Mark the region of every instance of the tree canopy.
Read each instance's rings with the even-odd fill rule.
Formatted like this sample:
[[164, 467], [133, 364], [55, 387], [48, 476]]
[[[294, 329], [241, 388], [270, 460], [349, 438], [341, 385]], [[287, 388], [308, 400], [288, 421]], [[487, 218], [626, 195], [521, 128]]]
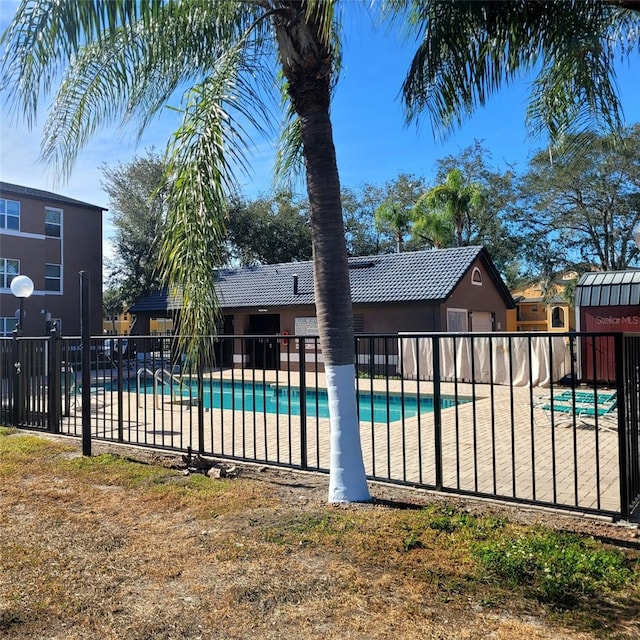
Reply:
[[634, 232], [640, 223], [640, 125], [635, 125], [624, 132], [622, 136], [612, 135], [582, 134], [580, 138], [584, 146], [580, 154], [573, 153], [573, 141], [569, 140], [565, 149], [559, 148], [554, 155], [553, 164], [543, 150], [532, 158], [528, 170], [521, 178], [518, 207], [512, 214], [520, 224], [520, 244], [539, 271], [575, 265], [584, 265], [603, 270], [623, 270], [637, 262], [639, 251], [634, 240]]
[[123, 306], [133, 303], [157, 290], [161, 284], [161, 277], [158, 268], [159, 252], [164, 237], [167, 214], [166, 190], [163, 186], [166, 168], [163, 159], [152, 149], [143, 156], [135, 157], [129, 162], [110, 167], [102, 165], [103, 180], [101, 185], [110, 198], [109, 207], [115, 231], [112, 238], [114, 257], [108, 263], [108, 288], [117, 292], [121, 310]]

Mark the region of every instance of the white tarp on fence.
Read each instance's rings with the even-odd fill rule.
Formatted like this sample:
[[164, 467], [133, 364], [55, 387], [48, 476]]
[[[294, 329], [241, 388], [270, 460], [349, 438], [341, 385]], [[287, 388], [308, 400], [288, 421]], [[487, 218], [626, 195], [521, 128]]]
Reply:
[[[437, 336], [440, 346], [440, 380], [457, 380], [463, 382], [510, 384], [517, 386], [546, 386], [563, 378], [570, 370], [570, 355], [563, 337], [486, 336], [475, 336], [471, 335], [462, 337]], [[406, 378], [417, 378], [428, 380], [433, 378], [433, 337], [419, 337], [411, 338], [409, 334], [400, 334], [399, 351], [401, 355], [397, 370]]]

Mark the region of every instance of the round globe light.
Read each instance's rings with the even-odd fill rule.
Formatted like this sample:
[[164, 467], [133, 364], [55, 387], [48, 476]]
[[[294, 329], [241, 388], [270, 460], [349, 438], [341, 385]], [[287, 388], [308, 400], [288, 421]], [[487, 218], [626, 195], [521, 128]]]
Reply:
[[16, 298], [28, 298], [34, 292], [34, 282], [27, 276], [23, 275], [19, 275], [12, 280], [10, 286], [11, 291]]

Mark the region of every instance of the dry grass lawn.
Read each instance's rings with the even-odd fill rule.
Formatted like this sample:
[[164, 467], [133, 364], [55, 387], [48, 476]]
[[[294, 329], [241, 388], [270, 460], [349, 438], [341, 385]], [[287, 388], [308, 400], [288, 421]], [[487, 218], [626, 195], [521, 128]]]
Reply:
[[515, 537], [544, 518], [562, 529], [601, 534], [625, 553], [636, 574], [631, 584], [615, 592], [600, 594], [565, 609], [540, 602], [526, 587], [505, 586], [480, 569], [469, 550], [474, 541], [464, 530], [447, 531], [430, 526], [430, 518], [444, 508], [442, 499], [424, 493], [374, 486], [371, 505], [331, 506], [325, 503], [326, 477], [244, 466], [236, 479], [214, 479], [169, 468], [178, 459], [155, 453], [134, 453], [94, 444], [94, 458], [83, 458], [76, 440], [45, 438], [5, 431], [0, 437], [0, 637], [15, 640], [101, 640], [266, 639], [485, 639], [508, 640], [618, 638], [640, 638], [639, 542], [634, 528], [457, 500], [457, 508], [486, 521], [485, 527], [500, 526], [502, 534]]

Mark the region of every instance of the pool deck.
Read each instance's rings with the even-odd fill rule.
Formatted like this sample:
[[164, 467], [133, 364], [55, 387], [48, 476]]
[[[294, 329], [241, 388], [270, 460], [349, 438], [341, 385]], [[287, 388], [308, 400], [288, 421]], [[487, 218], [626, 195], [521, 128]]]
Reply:
[[[441, 383], [441, 395], [475, 397], [474, 401], [441, 410], [442, 486], [453, 490], [566, 505], [580, 511], [584, 509], [620, 510], [618, 451], [615, 415], [599, 418], [597, 430], [593, 418], [584, 421], [556, 412], [553, 418], [542, 408], [550, 396], [548, 389], [539, 388]], [[326, 470], [329, 466], [329, 419], [309, 417], [303, 434], [300, 417], [216, 409], [202, 409], [203, 424], [199, 420], [198, 410], [185, 398], [174, 400], [168, 394], [157, 398], [124, 392], [120, 419], [116, 394], [94, 394], [92, 412], [93, 432], [102, 437], [115, 438], [121, 424], [125, 441], [149, 446], [199, 450], [209, 455], [304, 466], [301, 442], [306, 442], [308, 468]], [[361, 422], [360, 433], [366, 472], [372, 478], [436, 487], [436, 446], [434, 413], [424, 413], [389, 425]], [[361, 392], [408, 393], [433, 394], [432, 382], [358, 379]], [[265, 381], [283, 387], [299, 387], [298, 373], [266, 371]], [[77, 431], [79, 407], [63, 421], [62, 432]], [[327, 388], [323, 374], [306, 374], [306, 387]], [[239, 380], [238, 370], [212, 373], [216, 380]], [[243, 380], [261, 382], [263, 372], [257, 371]]]

